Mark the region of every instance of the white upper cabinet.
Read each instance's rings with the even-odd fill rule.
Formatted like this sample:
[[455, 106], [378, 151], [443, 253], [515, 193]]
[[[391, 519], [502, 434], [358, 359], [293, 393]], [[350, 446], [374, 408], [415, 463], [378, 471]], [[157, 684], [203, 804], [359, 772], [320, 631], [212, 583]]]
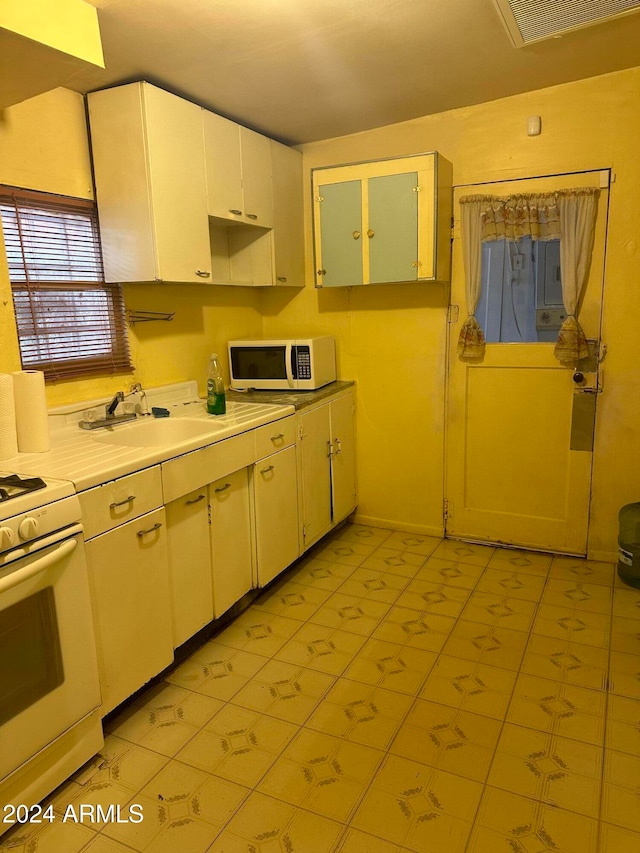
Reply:
[[106, 280], [110, 282], [158, 281], [179, 282], [205, 282], [211, 279], [211, 257], [209, 237], [201, 107], [142, 81], [97, 92], [88, 96], [93, 158]]
[[209, 215], [216, 218], [255, 225], [265, 228], [273, 228], [273, 199], [271, 179], [271, 151], [269, 139], [216, 114], [203, 110], [208, 210]]
[[96, 92], [87, 96], [98, 208], [106, 281], [111, 282], [148, 282], [159, 281], [243, 286], [304, 285], [304, 253], [302, 155], [261, 135], [143, 81]]
[[271, 156], [273, 185], [275, 283], [278, 285], [303, 287], [305, 283], [304, 243], [303, 175], [302, 154], [297, 150], [271, 140]]

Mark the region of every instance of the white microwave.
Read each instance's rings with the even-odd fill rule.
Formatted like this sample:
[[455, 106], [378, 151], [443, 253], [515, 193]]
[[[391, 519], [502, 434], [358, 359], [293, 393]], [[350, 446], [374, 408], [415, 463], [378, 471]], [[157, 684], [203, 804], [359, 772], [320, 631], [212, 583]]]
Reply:
[[230, 341], [228, 345], [231, 385], [234, 389], [307, 390], [320, 388], [336, 379], [335, 341], [332, 335], [302, 339], [240, 340]]

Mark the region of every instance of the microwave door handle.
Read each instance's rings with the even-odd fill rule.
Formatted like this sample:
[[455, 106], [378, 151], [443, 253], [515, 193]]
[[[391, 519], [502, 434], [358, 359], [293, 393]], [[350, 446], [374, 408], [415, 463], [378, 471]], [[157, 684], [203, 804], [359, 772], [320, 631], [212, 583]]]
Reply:
[[291, 344], [286, 344], [285, 358], [286, 376], [289, 387], [293, 389], [294, 388], [294, 384], [292, 368], [292, 349], [293, 349]]
[[[5, 592], [26, 581], [57, 564], [74, 551], [78, 543], [78, 539], [72, 539], [59, 545], [56, 550], [38, 559], [21, 569], [19, 569], [0, 580], [0, 593]], [[29, 556], [24, 553], [23, 556]]]

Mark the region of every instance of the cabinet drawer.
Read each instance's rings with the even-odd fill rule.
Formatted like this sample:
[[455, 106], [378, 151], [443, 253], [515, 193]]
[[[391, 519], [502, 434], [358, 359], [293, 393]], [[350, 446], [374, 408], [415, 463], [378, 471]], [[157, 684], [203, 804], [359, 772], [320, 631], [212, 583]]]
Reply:
[[85, 539], [89, 539], [114, 528], [143, 514], [162, 506], [163, 500], [160, 466], [156, 466], [125, 477], [120, 478], [79, 494]]
[[288, 417], [266, 425], [255, 430], [256, 455], [257, 460], [296, 443], [296, 416], [292, 415]]
[[256, 460], [253, 432], [249, 431], [240, 435], [224, 440], [205, 448], [162, 463], [162, 475], [164, 502], [168, 503], [233, 472], [250, 465]]

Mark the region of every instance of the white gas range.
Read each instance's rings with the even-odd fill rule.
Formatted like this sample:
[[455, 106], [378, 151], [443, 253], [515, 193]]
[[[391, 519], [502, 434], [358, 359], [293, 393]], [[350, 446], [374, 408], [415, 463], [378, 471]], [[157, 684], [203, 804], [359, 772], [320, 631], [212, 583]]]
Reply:
[[[79, 502], [72, 482], [0, 473], [0, 802], [4, 805], [35, 805], [100, 749], [103, 741], [100, 713], [100, 690]], [[4, 823], [0, 825], [0, 835], [11, 826]]]

